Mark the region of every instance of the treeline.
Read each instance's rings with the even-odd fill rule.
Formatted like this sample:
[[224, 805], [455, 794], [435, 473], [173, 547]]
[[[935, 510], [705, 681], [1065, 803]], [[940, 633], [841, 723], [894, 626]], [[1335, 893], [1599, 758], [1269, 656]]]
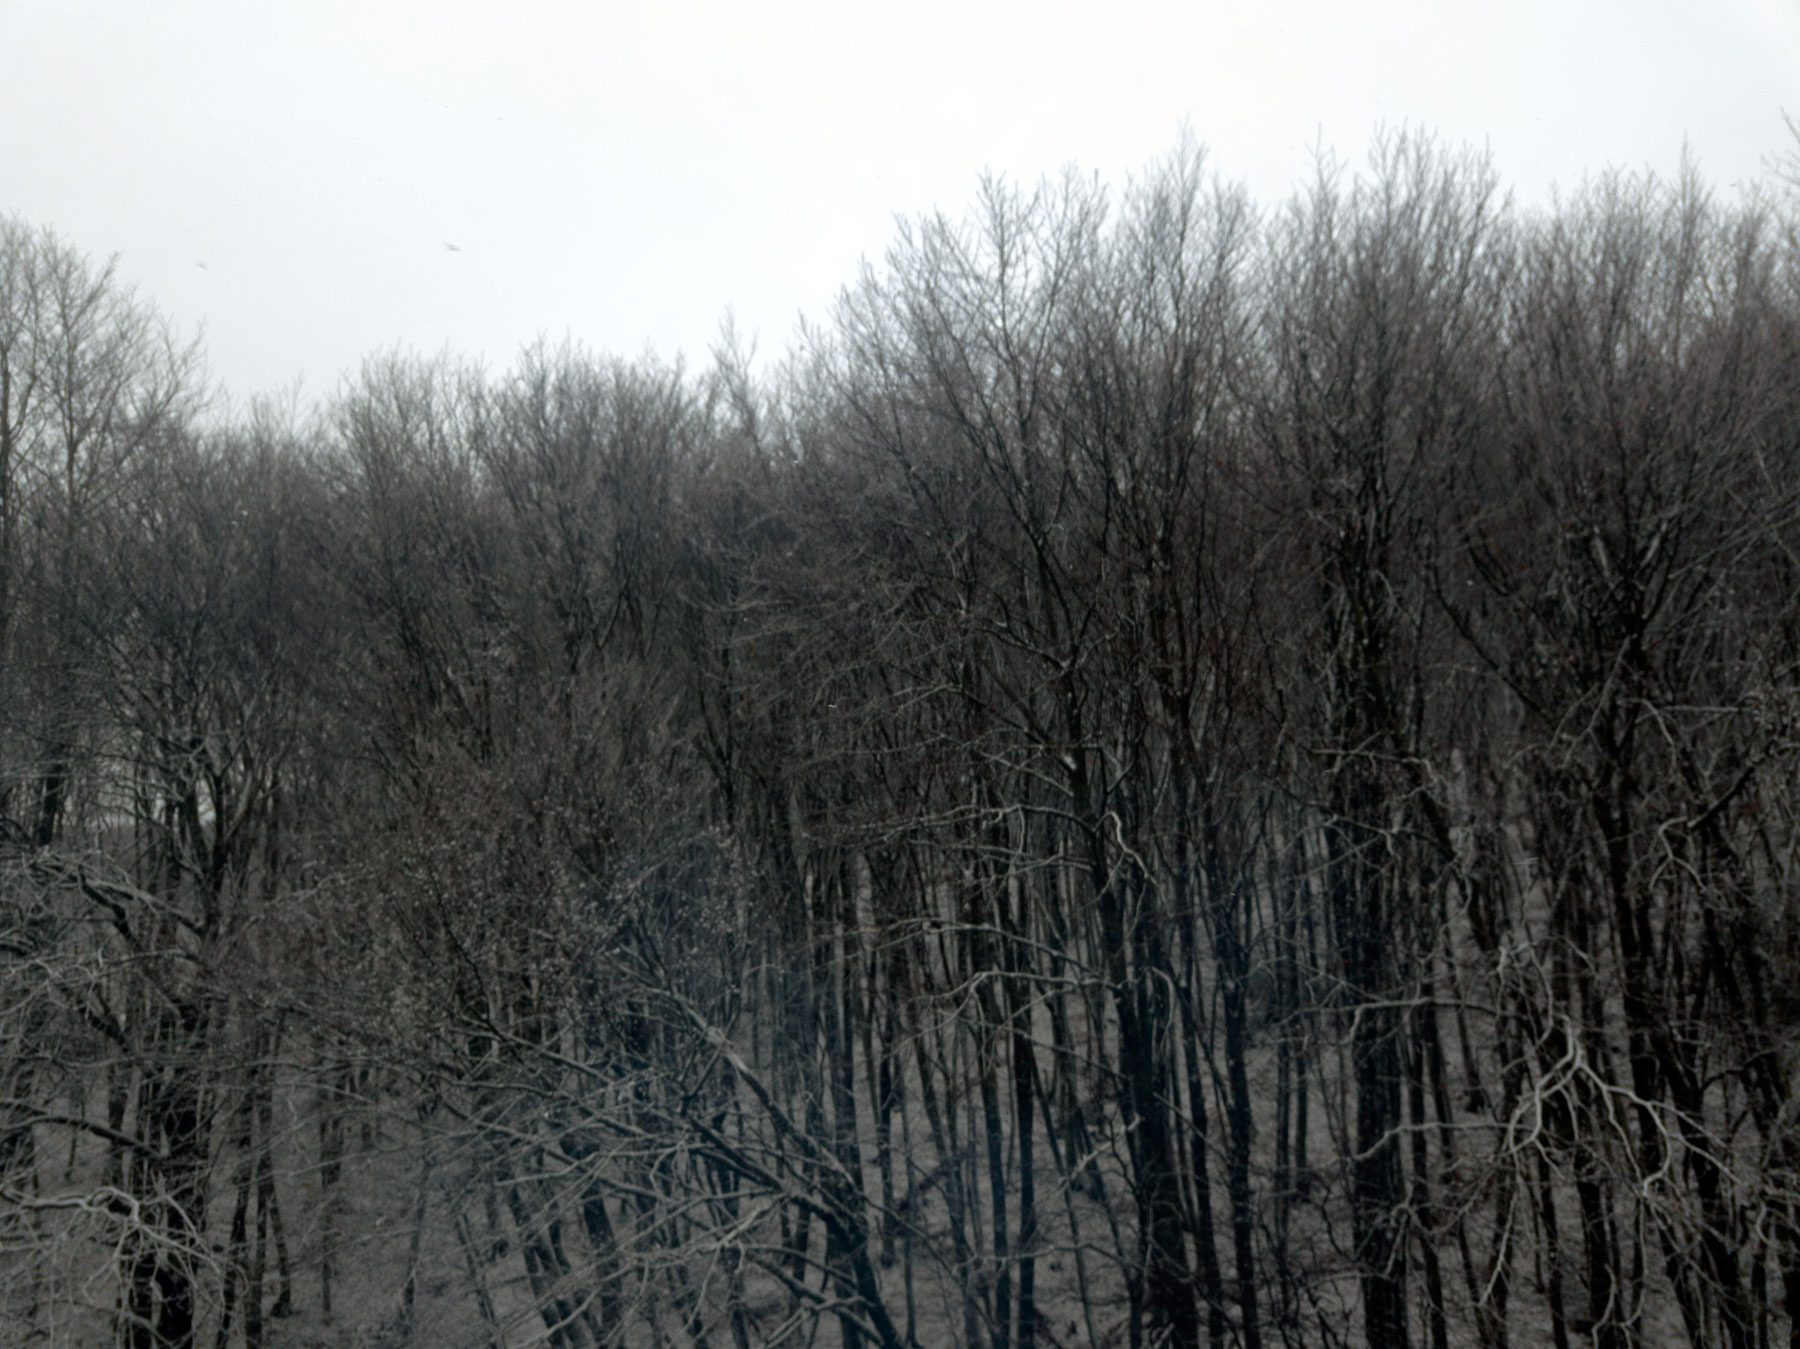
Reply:
[[675, 1346], [1577, 1346], [1800, 1344], [1800, 227], [1792, 196], [1721, 203], [1696, 182], [1608, 177], [1547, 212], [1514, 209], [1484, 163], [1403, 136], [1262, 211], [1183, 148], [1118, 195], [1074, 177], [1026, 191], [990, 183], [967, 218], [915, 221], [778, 369], [761, 375], [728, 343], [705, 372], [542, 347], [497, 376], [444, 360], [374, 359], [312, 419], [207, 412], [198, 360], [114, 274], [18, 221], [0, 227], [0, 1331], [6, 1344]]

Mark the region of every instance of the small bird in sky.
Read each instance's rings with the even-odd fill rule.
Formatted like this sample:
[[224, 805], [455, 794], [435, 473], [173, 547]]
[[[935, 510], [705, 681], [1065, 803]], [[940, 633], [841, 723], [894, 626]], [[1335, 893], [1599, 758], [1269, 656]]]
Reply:
[[459, 246], [453, 243], [447, 242], [443, 245], [447, 251], [456, 252], [461, 252], [462, 250]]
[[198, 268], [204, 270], [209, 270], [207, 262], [202, 261], [196, 261], [194, 265]]

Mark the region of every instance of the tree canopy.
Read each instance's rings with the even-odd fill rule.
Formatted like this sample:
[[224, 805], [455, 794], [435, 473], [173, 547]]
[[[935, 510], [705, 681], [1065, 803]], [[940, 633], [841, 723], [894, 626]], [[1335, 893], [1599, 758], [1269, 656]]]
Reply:
[[116, 275], [36, 227], [0, 223], [0, 1338], [15, 1344], [622, 1346], [1143, 1347], [1800, 1345], [1800, 201], [1777, 186], [1728, 204], [1697, 181], [1606, 176], [1548, 211], [1517, 210], [1483, 159], [1403, 134], [1262, 208], [1184, 145], [1117, 193], [1085, 178], [984, 186], [968, 214], [911, 220], [784, 363], [762, 373], [729, 341], [703, 371], [540, 344], [502, 373], [396, 353], [373, 358], [313, 417], [207, 409], [200, 356]]

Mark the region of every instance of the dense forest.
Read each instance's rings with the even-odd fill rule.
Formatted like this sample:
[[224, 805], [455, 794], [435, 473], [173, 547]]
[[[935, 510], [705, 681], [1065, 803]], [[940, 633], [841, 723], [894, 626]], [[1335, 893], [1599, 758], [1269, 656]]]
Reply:
[[1027, 189], [990, 181], [967, 214], [913, 220], [780, 361], [760, 365], [727, 336], [705, 370], [540, 345], [503, 372], [400, 354], [375, 357], [314, 412], [209, 401], [202, 356], [115, 272], [31, 223], [0, 219], [0, 1333], [5, 1345], [954, 1348], [1800, 1346], [1800, 196], [1779, 180], [1727, 203], [1697, 180], [1607, 175], [1547, 208], [1518, 208], [1483, 159], [1398, 135], [1272, 207], [1251, 202], [1185, 145], [1119, 191], [1074, 174]]

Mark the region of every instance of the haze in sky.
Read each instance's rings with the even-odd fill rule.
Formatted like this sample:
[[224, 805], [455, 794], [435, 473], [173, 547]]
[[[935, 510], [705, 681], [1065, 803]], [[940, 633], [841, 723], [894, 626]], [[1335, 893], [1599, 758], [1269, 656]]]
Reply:
[[1673, 174], [1685, 149], [1721, 194], [1766, 176], [1766, 161], [1797, 148], [1781, 112], [1800, 113], [1800, 4], [1793, 0], [1519, 0], [1501, 3], [1201, 0], [815, 2], [811, 0], [516, 0], [508, 6], [459, 0], [0, 0], [0, 205], [96, 256], [118, 255], [120, 273], [189, 333], [202, 325], [213, 374], [237, 398], [300, 382], [303, 396], [321, 395], [379, 350], [454, 351], [501, 367], [537, 335], [634, 355], [648, 348], [703, 363], [728, 308], [765, 356], [786, 350], [802, 314], [819, 323], [865, 257], [878, 263], [899, 214], [965, 210], [985, 170], [1028, 183], [1072, 163], [1114, 184], [1175, 147], [1184, 127], [1210, 148], [1212, 168], [1272, 207], [1304, 180], [1320, 144], [1359, 164], [1377, 126], [1409, 126], [1490, 151], [1503, 183], [1529, 204], [1610, 165]]

